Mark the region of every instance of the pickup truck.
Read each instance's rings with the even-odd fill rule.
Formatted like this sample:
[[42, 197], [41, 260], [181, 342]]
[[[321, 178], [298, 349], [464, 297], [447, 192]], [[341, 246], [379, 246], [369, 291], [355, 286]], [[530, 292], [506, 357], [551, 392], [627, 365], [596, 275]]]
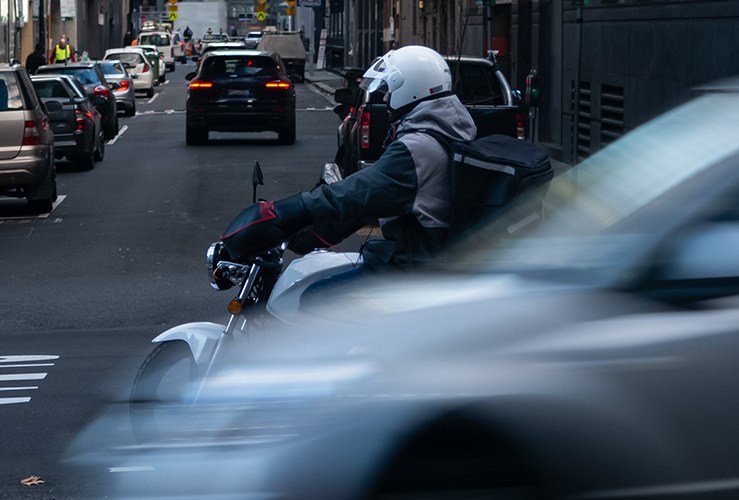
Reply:
[[[498, 67], [493, 54], [488, 58], [445, 56], [452, 73], [453, 90], [469, 111], [478, 129], [477, 138], [493, 134], [503, 134], [525, 140], [525, 112], [520, 103], [519, 92], [511, 90], [509, 83]], [[379, 158], [383, 151], [382, 146], [389, 128], [389, 114], [380, 94], [370, 94], [358, 87], [363, 71], [349, 67], [343, 74], [348, 87], [336, 90], [334, 100], [338, 103], [333, 110], [342, 120], [338, 128], [338, 147], [335, 160], [343, 176], [347, 176]]]

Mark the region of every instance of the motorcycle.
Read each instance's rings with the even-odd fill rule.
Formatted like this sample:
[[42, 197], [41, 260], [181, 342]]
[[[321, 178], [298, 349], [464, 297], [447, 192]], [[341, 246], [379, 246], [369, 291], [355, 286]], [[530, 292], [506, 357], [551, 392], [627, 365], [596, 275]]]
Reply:
[[[232, 343], [245, 341], [250, 335], [274, 321], [291, 324], [298, 314], [301, 297], [312, 284], [355, 267], [362, 262], [359, 253], [318, 250], [296, 259], [285, 268], [284, 254], [287, 248], [286, 242], [238, 262], [228, 260], [221, 242], [214, 242], [207, 250], [206, 257], [211, 286], [216, 290], [224, 290], [236, 287], [237, 293], [228, 303], [229, 320], [225, 325], [211, 322], [195, 322], [178, 325], [163, 332], [151, 340], [156, 346], [143, 362], [135, 376], [130, 396], [130, 412], [134, 434], [138, 442], [150, 442], [161, 438], [165, 431], [159, 428], [158, 415], [162, 415], [165, 427], [168, 411], [197, 403], [200, 390], [189, 391], [194, 381], [204, 382]], [[342, 179], [336, 163], [327, 163], [323, 169], [320, 182], [331, 183]], [[259, 165], [256, 161], [252, 172], [253, 202], [257, 203], [257, 186], [264, 183]]]

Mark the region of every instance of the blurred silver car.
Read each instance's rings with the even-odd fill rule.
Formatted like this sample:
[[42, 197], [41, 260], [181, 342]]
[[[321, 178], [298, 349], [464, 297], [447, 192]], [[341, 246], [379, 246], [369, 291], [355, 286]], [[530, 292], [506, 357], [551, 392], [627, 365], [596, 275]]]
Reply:
[[37, 212], [50, 212], [57, 195], [56, 172], [54, 158], [54, 138], [46, 112], [59, 112], [62, 108], [60, 101], [53, 101], [46, 104], [41, 103], [25, 69], [19, 64], [0, 64], [0, 196], [26, 198], [31, 209]]
[[231, 359], [188, 393], [181, 410], [164, 416], [172, 440], [106, 450], [114, 425], [101, 426], [97, 445], [81, 446], [93, 463], [127, 471], [111, 490], [119, 497], [288, 498], [739, 498], [739, 406], [732, 398], [739, 393], [739, 378], [734, 375], [739, 359], [739, 140], [739, 78], [704, 87], [700, 96], [634, 130], [574, 168], [554, 178], [546, 191], [522, 196], [493, 221], [462, 241], [425, 272], [363, 279], [337, 289], [283, 330], [260, 332], [242, 349], [230, 349]]
[[100, 61], [100, 66], [108, 82], [113, 84], [112, 91], [115, 97], [117, 104], [117, 109], [123, 111], [124, 116], [135, 116], [136, 110], [135, 89], [133, 76], [127, 70], [122, 62], [118, 60], [109, 59]]

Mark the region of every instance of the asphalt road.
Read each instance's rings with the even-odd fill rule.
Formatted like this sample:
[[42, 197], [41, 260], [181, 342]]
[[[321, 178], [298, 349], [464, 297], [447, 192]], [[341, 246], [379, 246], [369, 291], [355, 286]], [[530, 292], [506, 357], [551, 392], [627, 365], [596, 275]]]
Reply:
[[[211, 134], [211, 143], [193, 148], [185, 145], [185, 74], [192, 65], [178, 67], [151, 98], [139, 97], [136, 117], [120, 118], [121, 133], [106, 146], [106, 158], [91, 171], [79, 171], [66, 162], [58, 162], [59, 201], [48, 216], [37, 217], [27, 212], [23, 200], [0, 199], [0, 440], [0, 498], [102, 498], [111, 474], [126, 473], [101, 467], [97, 472], [83, 471], [64, 461], [69, 443], [82, 428], [117, 402], [125, 401], [137, 368], [151, 349], [150, 339], [167, 328], [188, 321], [224, 321], [230, 293], [211, 290], [205, 271], [205, 251], [230, 221], [251, 199], [251, 167], [258, 160], [266, 180], [258, 195], [273, 200], [314, 186], [323, 163], [334, 158], [338, 121], [329, 98], [307, 85], [298, 84], [297, 142], [292, 146], [279, 145], [275, 133], [243, 134]], [[20, 481], [35, 476], [41, 479], [25, 486]]]

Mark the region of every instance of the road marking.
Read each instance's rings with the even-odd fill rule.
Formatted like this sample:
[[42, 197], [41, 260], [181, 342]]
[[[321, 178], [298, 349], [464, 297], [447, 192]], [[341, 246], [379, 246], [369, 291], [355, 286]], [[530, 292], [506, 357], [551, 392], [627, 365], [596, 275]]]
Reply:
[[[54, 366], [54, 363], [49, 362], [60, 358], [56, 355], [4, 355], [0, 357], [0, 370], [12, 368], [24, 368], [45, 367]], [[42, 380], [46, 378], [47, 372], [29, 372], [27, 373], [10, 373], [0, 374], [0, 382], [13, 382], [31, 380]], [[28, 396], [20, 396], [18, 397], [4, 397], [0, 398], [0, 405], [29, 403], [32, 397]], [[13, 391], [30, 391], [37, 390], [39, 386], [11, 386], [0, 387], [0, 392]]]
[[[51, 212], [31, 216], [29, 215], [0, 217], [0, 225], [5, 224], [22, 224], [29, 223], [35, 220], [48, 219], [51, 214]], [[66, 195], [59, 195], [56, 201], [52, 205], [52, 212], [66, 197]], [[2, 363], [4, 357], [0, 355], [0, 363]], [[59, 222], [62, 220], [58, 218], [52, 222]]]
[[147, 102], [149, 104], [150, 104], [159, 96], [158, 92], [157, 94], [154, 94], [154, 96], [150, 98]]
[[333, 111], [332, 107], [327, 106], [322, 108], [318, 107], [298, 108], [297, 107], [296, 111], [322, 111], [320, 112], [327, 111]]
[[124, 125], [119, 131], [117, 135], [106, 143], [108, 145], [113, 145], [128, 129], [128, 125]]
[[152, 466], [129, 466], [127, 467], [109, 467], [107, 472], [114, 473], [118, 473], [139, 472], [153, 472], [157, 470]]

